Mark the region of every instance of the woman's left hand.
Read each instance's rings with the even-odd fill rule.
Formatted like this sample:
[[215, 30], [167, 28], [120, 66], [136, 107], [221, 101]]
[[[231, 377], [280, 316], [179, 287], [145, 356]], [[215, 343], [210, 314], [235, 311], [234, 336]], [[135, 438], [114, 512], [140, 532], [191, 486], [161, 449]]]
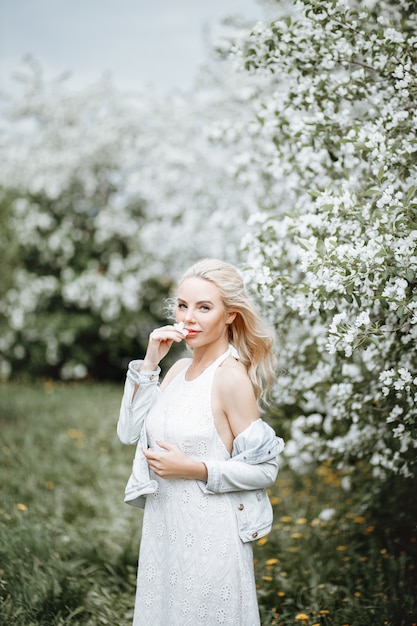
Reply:
[[182, 478], [203, 480], [207, 480], [207, 470], [204, 462], [195, 461], [183, 453], [177, 446], [162, 442], [157, 440], [156, 443], [163, 451], [152, 450], [151, 448], [143, 449], [144, 454], [147, 459], [148, 465], [153, 472], [162, 478], [168, 479], [173, 478]]

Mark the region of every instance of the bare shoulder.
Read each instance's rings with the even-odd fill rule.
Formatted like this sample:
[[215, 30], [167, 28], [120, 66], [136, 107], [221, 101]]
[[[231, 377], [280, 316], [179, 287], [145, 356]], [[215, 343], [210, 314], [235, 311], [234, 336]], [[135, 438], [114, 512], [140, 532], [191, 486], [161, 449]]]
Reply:
[[163, 389], [184, 369], [191, 364], [192, 360], [191, 358], [182, 358], [175, 362], [168, 371], [165, 376], [161, 384], [161, 389]]
[[254, 390], [251, 381], [244, 365], [232, 357], [228, 357], [216, 371], [215, 380], [215, 384], [219, 395], [226, 406], [236, 403], [240, 405], [248, 402], [252, 405], [256, 405], [256, 400]]
[[219, 382], [226, 389], [234, 388], [238, 384], [251, 384], [248, 374], [244, 365], [236, 359], [230, 356], [218, 368], [216, 372], [216, 382]]
[[233, 436], [235, 437], [255, 420], [259, 417], [259, 409], [252, 383], [243, 364], [231, 357], [229, 357], [216, 371], [214, 383], [214, 393], [215, 405], [227, 419]]

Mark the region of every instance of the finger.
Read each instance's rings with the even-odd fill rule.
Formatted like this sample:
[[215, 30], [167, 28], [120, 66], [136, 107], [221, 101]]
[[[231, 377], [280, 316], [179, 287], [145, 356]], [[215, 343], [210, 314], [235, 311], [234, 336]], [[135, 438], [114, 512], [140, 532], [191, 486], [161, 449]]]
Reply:
[[145, 455], [148, 460], [157, 461], [159, 457], [158, 453], [151, 449], [152, 448], [145, 449], [143, 448], [144, 455]]
[[153, 330], [150, 335], [153, 338], [171, 338], [173, 339], [179, 336], [183, 338], [184, 337], [184, 333], [181, 329], [174, 326], [163, 326], [165, 327], [158, 328]]
[[156, 440], [157, 445], [162, 448], [166, 450], [171, 450], [172, 448], [173, 447], [168, 444], [159, 440]]

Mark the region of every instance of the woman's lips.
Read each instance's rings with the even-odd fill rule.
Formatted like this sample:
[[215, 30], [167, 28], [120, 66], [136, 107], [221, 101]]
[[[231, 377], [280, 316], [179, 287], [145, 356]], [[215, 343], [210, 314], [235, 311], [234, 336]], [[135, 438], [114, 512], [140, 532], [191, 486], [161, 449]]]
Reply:
[[196, 336], [198, 335], [200, 331], [195, 330], [191, 329], [185, 329], [188, 331], [187, 336], [187, 338]]

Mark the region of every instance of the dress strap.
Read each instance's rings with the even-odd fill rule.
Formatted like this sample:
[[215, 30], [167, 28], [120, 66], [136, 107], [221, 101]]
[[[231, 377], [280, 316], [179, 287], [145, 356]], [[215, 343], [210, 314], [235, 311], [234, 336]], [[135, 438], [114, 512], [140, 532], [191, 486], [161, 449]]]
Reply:
[[220, 365], [224, 361], [229, 357], [227, 356], [232, 356], [236, 359], [239, 359], [239, 355], [235, 347], [231, 344], [229, 344], [227, 351], [218, 357], [207, 369], [214, 369]]
[[190, 381], [186, 381], [186, 375], [190, 365], [184, 367], [174, 379], [175, 380], [180, 379], [188, 383], [196, 383], [198, 380], [203, 381], [201, 380], [207, 381], [207, 377], [212, 378], [216, 370], [229, 356], [233, 356], [236, 359], [240, 359], [237, 350], [230, 343], [228, 349], [214, 361], [197, 377]]

